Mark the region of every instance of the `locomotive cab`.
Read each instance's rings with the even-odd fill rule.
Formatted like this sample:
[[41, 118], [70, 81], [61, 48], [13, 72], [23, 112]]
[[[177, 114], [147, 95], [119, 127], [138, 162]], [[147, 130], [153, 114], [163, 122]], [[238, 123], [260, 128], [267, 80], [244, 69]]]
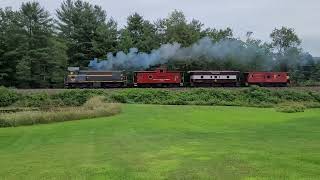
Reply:
[[65, 81], [65, 86], [68, 86], [69, 84], [77, 81], [77, 78], [79, 74], [80, 68], [78, 67], [68, 67], [67, 71], [68, 70], [67, 78], [66, 76]]
[[127, 78], [122, 71], [112, 71], [90, 70], [82, 70], [81, 71], [79, 67], [69, 67], [68, 70], [68, 74], [66, 78], [65, 79], [65, 87], [70, 88], [103, 88], [118, 87], [122, 87], [127, 86]]

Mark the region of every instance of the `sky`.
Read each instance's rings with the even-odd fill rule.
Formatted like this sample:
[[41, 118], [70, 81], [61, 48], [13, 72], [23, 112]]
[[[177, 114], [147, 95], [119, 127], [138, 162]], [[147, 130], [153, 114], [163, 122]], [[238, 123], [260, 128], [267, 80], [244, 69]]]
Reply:
[[[106, 10], [107, 14], [118, 22], [119, 27], [123, 27], [126, 23], [127, 16], [135, 12], [141, 14], [146, 19], [152, 22], [160, 18], [164, 18], [175, 9], [183, 11], [189, 21], [193, 18], [201, 21], [206, 27], [219, 28], [225, 28], [229, 27], [233, 29], [235, 37], [244, 39], [246, 32], [250, 31], [254, 33], [254, 37], [266, 41], [270, 41], [269, 36], [273, 29], [283, 26], [294, 28], [299, 37], [302, 39], [302, 46], [306, 52], [310, 53], [314, 56], [320, 57], [320, 0], [115, 0], [86, 0], [92, 3], [102, 6]], [[38, 0], [38, 2], [54, 15], [55, 9], [59, 7], [62, 0]], [[12, 6], [14, 9], [18, 9], [21, 3], [27, 0], [0, 0], [0, 7]]]

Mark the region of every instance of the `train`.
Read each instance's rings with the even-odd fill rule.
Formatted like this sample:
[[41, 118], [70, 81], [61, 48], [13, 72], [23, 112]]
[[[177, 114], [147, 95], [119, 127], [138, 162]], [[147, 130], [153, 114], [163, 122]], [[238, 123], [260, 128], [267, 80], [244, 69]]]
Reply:
[[[120, 71], [85, 70], [83, 70], [78, 67], [69, 67], [67, 76], [65, 79], [65, 88], [123, 88], [130, 87], [153, 88], [167, 88], [190, 87], [239, 87], [255, 85], [266, 87], [287, 87], [290, 83], [290, 78], [288, 72], [251, 72], [229, 71], [208, 71], [200, 70], [183, 72], [185, 71], [175, 71], [169, 70], [165, 67], [160, 67], [154, 70], [146, 71], [136, 71], [132, 72]], [[128, 77], [132, 77], [131, 81]]]

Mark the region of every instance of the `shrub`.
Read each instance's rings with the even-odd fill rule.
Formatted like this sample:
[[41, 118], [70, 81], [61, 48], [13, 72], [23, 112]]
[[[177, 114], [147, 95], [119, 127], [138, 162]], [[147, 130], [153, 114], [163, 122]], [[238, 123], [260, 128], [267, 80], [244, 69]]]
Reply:
[[311, 104], [309, 107], [318, 107], [320, 97], [318, 93], [312, 92], [300, 92], [297, 90], [278, 89], [274, 90], [253, 86], [253, 87], [242, 89], [236, 89], [206, 88], [201, 88], [178, 91], [162, 89], [126, 89], [105, 94], [110, 102], [128, 103], [153, 104], [176, 105], [217, 105], [240, 106], [267, 107], [273, 107], [280, 103], [295, 101]]
[[100, 97], [91, 98], [87, 103], [80, 107], [60, 108], [55, 109], [50, 111], [28, 111], [13, 113], [2, 114], [0, 117], [0, 127], [12, 127], [26, 125], [43, 124], [47, 123], [67, 121], [84, 119], [100, 117], [114, 115], [121, 111], [120, 104], [110, 104], [104, 103]]
[[54, 108], [64, 106], [64, 102], [60, 99], [52, 99], [51, 96], [46, 93], [38, 93], [36, 94], [30, 94], [22, 96], [21, 96], [20, 100], [15, 103], [14, 106], [19, 107], [35, 107], [43, 110], [47, 110], [54, 109]]
[[278, 104], [289, 102], [299, 102], [303, 103], [308, 107], [319, 107], [320, 101], [320, 92], [304, 91], [293, 89], [270, 89], [253, 86], [249, 88], [237, 88], [233, 89], [215, 88], [193, 88], [181, 90], [153, 89], [124, 89], [115, 91], [101, 90], [81, 90], [83, 89], [67, 90], [53, 94], [51, 94], [40, 92], [29, 94], [16, 95], [20, 99], [14, 104], [19, 107], [37, 107], [46, 110], [54, 109], [61, 106], [80, 106], [84, 104], [92, 97], [99, 96], [103, 96], [106, 102], [147, 104], [180, 105], [217, 105], [240, 106], [269, 107], [274, 107]]
[[19, 98], [19, 97], [18, 93], [14, 92], [14, 91], [9, 89], [2, 86], [0, 88], [0, 107], [3, 107], [11, 105], [16, 102]]
[[38, 107], [42, 106], [42, 105], [47, 103], [48, 100], [49, 102], [49, 95], [46, 93], [40, 92], [42, 93], [29, 94], [22, 96], [21, 97], [19, 101], [15, 104], [16, 106], [29, 107]]
[[320, 103], [320, 92], [309, 92], [309, 95], [313, 97], [314, 99]]
[[268, 89], [253, 86], [248, 89], [246, 89], [243, 91], [244, 99], [242, 100], [249, 102], [247, 103], [254, 106], [258, 106], [260, 104], [266, 105], [269, 104], [275, 104], [279, 102], [279, 99], [275, 96], [272, 95], [272, 91]]
[[276, 97], [282, 100], [283, 101], [297, 101], [302, 102], [308, 100], [314, 101], [315, 100], [314, 98], [309, 92], [305, 91], [287, 90], [283, 90], [279, 91], [274, 91], [272, 94], [273, 97]]
[[306, 108], [303, 104], [299, 103], [293, 103], [295, 102], [290, 103], [286, 102], [288, 103], [282, 103], [277, 105], [276, 107], [276, 111], [281, 112], [287, 113], [291, 113], [304, 112], [304, 111]]
[[104, 94], [103, 90], [69, 90], [61, 93], [55, 94], [52, 97], [52, 99], [58, 100], [62, 101], [65, 106], [80, 106], [84, 104], [88, 99], [95, 96], [99, 96]]
[[118, 94], [112, 94], [110, 98], [112, 100], [110, 101], [121, 103], [127, 103], [128, 101], [127, 100], [127, 96], [124, 94], [116, 93]]
[[299, 83], [299, 85], [304, 86], [320, 86], [320, 82], [315, 80], [309, 80]]

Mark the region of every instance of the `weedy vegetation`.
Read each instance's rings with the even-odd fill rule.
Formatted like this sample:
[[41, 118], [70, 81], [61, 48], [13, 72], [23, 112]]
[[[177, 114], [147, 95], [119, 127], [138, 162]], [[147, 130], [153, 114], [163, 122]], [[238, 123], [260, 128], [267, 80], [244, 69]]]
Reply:
[[69, 121], [76, 120], [92, 118], [98, 117], [109, 116], [117, 114], [121, 111], [120, 105], [113, 103], [108, 103], [104, 102], [104, 97], [98, 96], [90, 99], [81, 106], [73, 107], [63, 107], [49, 106], [41, 107], [41, 110], [31, 111], [27, 111], [29, 110], [19, 112], [11, 113], [6, 113], [0, 114], [0, 127], [13, 127], [25, 125], [43, 124], [55, 122]]
[[304, 112], [306, 110], [306, 106], [303, 106], [305, 105], [298, 103], [292, 102], [290, 103], [285, 103], [279, 104], [276, 106], [276, 110], [279, 112], [291, 113]]
[[320, 107], [320, 92], [316, 91], [308, 90], [303, 91], [295, 89], [270, 89], [257, 87], [253, 86], [248, 88], [236, 88], [232, 89], [216, 88], [189, 88], [181, 90], [155, 89], [138, 89], [134, 88], [115, 90], [105, 90], [101, 89], [89, 90], [76, 89], [72, 90], [66, 90], [55, 93], [38, 92], [34, 93], [18, 93], [9, 89], [1, 88], [9, 96], [0, 96], [0, 105], [5, 106], [39, 108], [44, 110], [59, 107], [82, 106], [89, 99], [96, 96], [103, 96], [108, 103], [146, 104], [173, 105], [195, 105], [218, 106], [234, 106], [257, 107], [273, 107], [277, 109], [281, 106], [285, 106], [294, 102], [296, 106], [304, 106], [307, 108], [315, 108]]

